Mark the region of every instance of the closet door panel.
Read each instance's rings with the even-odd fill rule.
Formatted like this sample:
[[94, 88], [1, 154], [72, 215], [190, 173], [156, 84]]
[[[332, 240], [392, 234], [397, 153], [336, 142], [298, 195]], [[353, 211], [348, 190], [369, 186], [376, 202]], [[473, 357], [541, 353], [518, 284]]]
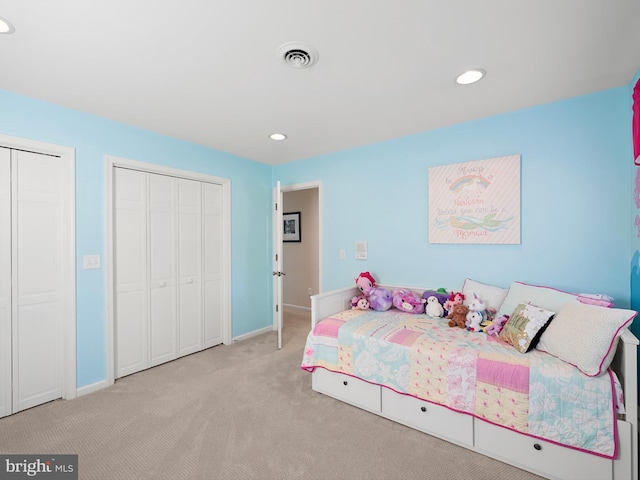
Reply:
[[179, 179], [179, 200], [178, 204], [179, 218], [178, 234], [179, 282], [179, 355], [185, 355], [201, 350], [203, 345], [202, 272], [202, 193], [201, 182], [189, 180]]
[[176, 307], [175, 254], [175, 201], [176, 179], [172, 177], [161, 175], [149, 174], [149, 242], [150, 266], [149, 273], [150, 307], [151, 361], [152, 366], [177, 358]]
[[14, 285], [12, 326], [13, 334], [13, 371], [14, 377], [13, 410], [18, 411], [62, 396], [61, 382], [62, 354], [58, 349], [62, 343], [62, 273], [61, 257], [63, 234], [62, 210], [63, 206], [63, 166], [55, 157], [20, 151], [12, 151], [13, 189], [16, 199], [13, 203], [13, 254], [16, 261], [13, 266]]
[[204, 293], [205, 297], [204, 308], [204, 346], [209, 347], [220, 344], [223, 340], [222, 335], [222, 261], [222, 185], [203, 183], [203, 198], [204, 244], [203, 248], [204, 260]]
[[10, 149], [0, 147], [0, 417], [12, 414], [12, 378], [11, 367], [12, 357], [11, 322], [11, 200]]
[[146, 231], [147, 219], [147, 174], [138, 171], [115, 168], [114, 173], [114, 238], [115, 318], [115, 343], [116, 379], [148, 367], [148, 320], [147, 307], [148, 299], [146, 287], [147, 269], [147, 235]]

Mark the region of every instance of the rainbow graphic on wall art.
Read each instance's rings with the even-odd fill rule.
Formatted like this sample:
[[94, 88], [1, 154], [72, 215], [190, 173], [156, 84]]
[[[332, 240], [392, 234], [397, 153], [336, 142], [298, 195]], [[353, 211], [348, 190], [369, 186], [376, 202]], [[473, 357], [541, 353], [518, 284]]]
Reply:
[[478, 175], [467, 175], [455, 181], [449, 188], [452, 192], [457, 193], [469, 189], [475, 189], [482, 188], [486, 189], [489, 185], [490, 181], [482, 176]]

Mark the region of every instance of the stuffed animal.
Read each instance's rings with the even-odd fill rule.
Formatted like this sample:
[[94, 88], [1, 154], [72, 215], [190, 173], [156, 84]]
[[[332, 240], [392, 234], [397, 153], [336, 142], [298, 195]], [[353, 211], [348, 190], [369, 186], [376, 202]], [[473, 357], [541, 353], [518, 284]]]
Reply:
[[376, 287], [371, 290], [369, 297], [369, 302], [372, 309], [378, 311], [385, 311], [390, 309], [392, 305], [393, 301], [393, 297], [391, 293], [387, 289], [380, 287]]
[[351, 299], [352, 309], [368, 310], [370, 308], [370, 304], [368, 298], [363, 295], [359, 295], [361, 296], [355, 296]]
[[393, 305], [400, 310], [407, 313], [419, 314], [424, 313], [425, 301], [417, 294], [407, 289], [400, 289], [393, 292]]
[[446, 318], [449, 319], [448, 325], [451, 327], [465, 328], [466, 316], [468, 312], [468, 307], [460, 303], [452, 305], [452, 309], [449, 313]]
[[425, 310], [426, 314], [431, 317], [444, 317], [444, 309], [439, 302], [437, 296], [431, 295], [426, 299], [426, 303]]
[[376, 287], [375, 279], [371, 275], [369, 272], [361, 272], [355, 280], [357, 286], [363, 294], [367, 297], [370, 295], [372, 289]]
[[443, 288], [436, 290], [426, 290], [422, 295], [422, 299], [427, 300], [431, 296], [435, 296], [440, 304], [443, 306], [444, 311], [442, 317], [446, 316], [447, 312], [444, 308], [444, 304], [448, 299], [450, 294]]
[[479, 311], [469, 310], [466, 316], [466, 320], [465, 324], [468, 331], [481, 332], [481, 323], [486, 320], [486, 315], [485, 311]]
[[474, 291], [473, 296], [473, 298], [469, 304], [468, 306], [470, 311], [483, 311], [487, 309], [486, 306], [485, 302], [480, 299]]
[[497, 318], [492, 322], [490, 326], [488, 326], [486, 331], [487, 335], [494, 336], [498, 336], [502, 329], [509, 319], [509, 315], [502, 315]]
[[493, 308], [483, 310], [479, 311], [470, 309], [466, 316], [466, 323], [467, 330], [471, 331], [480, 332], [484, 332], [492, 321], [494, 317], [496, 312]]
[[452, 312], [454, 305], [459, 304], [463, 304], [465, 297], [461, 292], [452, 292], [447, 300], [443, 306], [446, 311], [450, 313]]

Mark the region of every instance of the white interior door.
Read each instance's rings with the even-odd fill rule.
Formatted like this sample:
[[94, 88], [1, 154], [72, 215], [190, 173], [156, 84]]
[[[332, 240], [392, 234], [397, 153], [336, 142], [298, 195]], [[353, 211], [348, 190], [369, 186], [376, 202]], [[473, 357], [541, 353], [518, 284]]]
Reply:
[[12, 293], [13, 385], [13, 408], [15, 412], [61, 397], [62, 391], [64, 296], [64, 280], [62, 264], [64, 216], [64, 170], [62, 164], [48, 156], [24, 151], [12, 150], [12, 161], [13, 223], [12, 230], [12, 274], [14, 287]]
[[277, 181], [274, 196], [274, 221], [273, 225], [274, 237], [273, 255], [274, 263], [274, 269], [272, 273], [274, 280], [273, 284], [274, 294], [274, 319], [277, 331], [277, 345], [278, 349], [282, 349], [282, 338], [283, 314], [282, 310], [283, 296], [283, 276], [285, 273], [282, 266], [283, 262], [283, 224], [282, 195], [280, 181]]
[[224, 215], [223, 188], [221, 184], [203, 183], [203, 214], [204, 230], [203, 234], [204, 276], [204, 347], [206, 348], [220, 344], [224, 342], [223, 322], [224, 316], [223, 299], [224, 287], [223, 283], [224, 275], [224, 250], [223, 245], [224, 223]]
[[114, 177], [114, 270], [115, 332], [116, 345], [115, 354], [115, 377], [118, 378], [148, 367], [148, 352], [147, 299], [146, 283], [147, 271], [147, 175], [143, 172], [119, 168], [115, 168], [113, 173]]
[[9, 149], [0, 147], [0, 417], [12, 414], [12, 374], [11, 370], [12, 360], [11, 315], [11, 185], [10, 177], [11, 153]]
[[203, 348], [203, 320], [202, 289], [202, 183], [197, 181], [184, 179], [178, 179], [178, 289], [179, 319], [179, 355], [181, 356], [196, 352]]

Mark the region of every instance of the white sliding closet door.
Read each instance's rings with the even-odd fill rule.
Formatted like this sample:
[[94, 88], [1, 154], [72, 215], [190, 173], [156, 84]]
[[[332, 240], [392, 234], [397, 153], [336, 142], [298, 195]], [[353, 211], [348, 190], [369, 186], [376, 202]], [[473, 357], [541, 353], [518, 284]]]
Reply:
[[179, 285], [179, 355], [183, 356], [203, 349], [203, 321], [202, 292], [203, 285], [202, 278], [202, 182], [179, 178], [179, 205], [178, 209], [179, 223], [178, 231]]
[[11, 160], [9, 149], [0, 147], [0, 417], [12, 414], [12, 350], [11, 327], [11, 214], [11, 178], [10, 174]]
[[62, 397], [62, 358], [64, 306], [64, 281], [62, 264], [64, 216], [64, 170], [60, 162], [46, 155], [12, 150], [12, 274], [14, 288], [12, 292], [12, 339], [13, 411], [18, 411]]
[[223, 285], [223, 258], [222, 237], [223, 233], [222, 186], [217, 184], [203, 183], [204, 212], [204, 245], [203, 249], [204, 257], [204, 346], [209, 347], [223, 343], [222, 321], [223, 317], [222, 299]]
[[152, 174], [148, 174], [149, 182], [149, 211], [148, 215], [149, 223], [149, 279], [151, 354], [151, 367], [175, 359], [177, 355], [176, 313], [175, 222], [175, 203], [176, 179], [168, 176]]
[[115, 282], [114, 294], [115, 298], [115, 336], [117, 348], [115, 353], [116, 377], [127, 375], [148, 367], [148, 346], [149, 342], [147, 312], [147, 205], [146, 192], [147, 175], [142, 172], [117, 168], [114, 172], [115, 188], [114, 214]]

